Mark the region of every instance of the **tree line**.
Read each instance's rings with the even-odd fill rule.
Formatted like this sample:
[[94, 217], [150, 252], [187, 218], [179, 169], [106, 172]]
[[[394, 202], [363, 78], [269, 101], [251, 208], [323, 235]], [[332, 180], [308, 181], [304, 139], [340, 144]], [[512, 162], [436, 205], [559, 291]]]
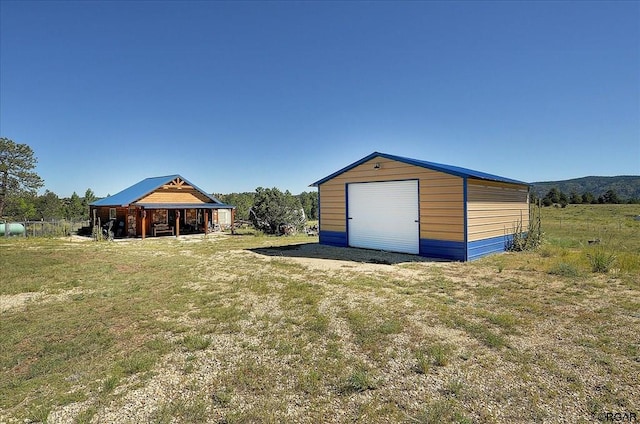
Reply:
[[277, 202], [286, 205], [291, 209], [301, 209], [303, 210], [307, 220], [318, 220], [318, 199], [317, 192], [303, 192], [297, 195], [291, 194], [288, 190], [283, 192], [276, 188], [266, 189], [258, 186], [255, 192], [248, 192], [224, 194], [214, 194], [215, 197], [225, 203], [232, 205], [236, 207], [236, 219], [240, 220], [251, 221], [251, 209], [256, 205], [262, 206], [263, 203]]
[[69, 197], [61, 198], [53, 192], [46, 190], [43, 195], [38, 195], [31, 193], [22, 193], [9, 196], [6, 200], [4, 211], [2, 216], [14, 220], [22, 221], [39, 220], [49, 221], [52, 220], [65, 219], [75, 221], [89, 219], [89, 204], [97, 199], [92, 190], [88, 188], [82, 198], [75, 192]]
[[625, 200], [619, 198], [618, 194], [614, 189], [610, 189], [597, 197], [592, 192], [585, 192], [581, 194], [574, 191], [568, 195], [557, 188], [554, 187], [548, 191], [544, 197], [539, 198], [533, 193], [531, 194], [532, 198], [531, 201], [536, 204], [540, 201], [543, 206], [559, 205], [563, 208], [569, 204], [619, 204], [623, 203], [636, 204], [640, 204], [640, 199], [633, 198]]
[[[45, 190], [44, 194], [38, 195], [38, 190], [44, 186], [44, 182], [34, 170], [37, 163], [33, 150], [27, 144], [19, 144], [7, 138], [0, 137], [0, 218], [20, 221], [65, 219], [70, 220], [89, 220], [89, 204], [98, 199], [89, 187], [81, 198], [75, 191], [69, 198], [61, 198], [52, 191]], [[283, 224], [294, 224], [298, 226], [302, 221], [318, 219], [318, 197], [316, 192], [304, 192], [298, 195], [293, 195], [288, 191], [283, 192], [276, 188], [267, 189], [259, 187], [254, 192], [219, 194], [216, 197], [223, 202], [236, 206], [236, 218], [242, 220], [251, 221], [259, 228], [267, 232], [278, 232], [278, 227]]]

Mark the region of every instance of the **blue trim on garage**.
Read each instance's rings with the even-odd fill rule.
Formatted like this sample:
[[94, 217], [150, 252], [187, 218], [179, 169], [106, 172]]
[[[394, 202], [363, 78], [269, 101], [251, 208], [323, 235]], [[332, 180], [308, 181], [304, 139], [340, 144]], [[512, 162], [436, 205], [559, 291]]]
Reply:
[[347, 171], [376, 157], [380, 157], [404, 163], [461, 177], [468, 177], [486, 180], [502, 182], [521, 185], [529, 185], [524, 182], [482, 172], [460, 167], [424, 161], [377, 152], [374, 152], [369, 155], [341, 169], [326, 177], [311, 184], [311, 186], [317, 186]]
[[349, 194], [348, 196], [349, 191], [348, 188], [349, 184], [348, 182], [344, 184], [345, 204], [345, 246], [349, 246], [349, 225], [350, 227], [349, 218]]
[[419, 255], [426, 257], [444, 259], [460, 261], [464, 261], [466, 251], [464, 242], [442, 240], [430, 239], [420, 239]]
[[468, 260], [474, 260], [495, 253], [500, 253], [506, 251], [507, 247], [513, 240], [513, 235], [505, 235], [486, 239], [474, 241], [467, 243], [467, 254]]
[[347, 232], [325, 231], [320, 230], [319, 235], [319, 243], [321, 244], [340, 247], [348, 247], [347, 240]]
[[[464, 244], [467, 245], [468, 241], [468, 178], [464, 176], [463, 181], [463, 212], [464, 216], [463, 218]], [[468, 249], [465, 249], [464, 261], [469, 261]]]

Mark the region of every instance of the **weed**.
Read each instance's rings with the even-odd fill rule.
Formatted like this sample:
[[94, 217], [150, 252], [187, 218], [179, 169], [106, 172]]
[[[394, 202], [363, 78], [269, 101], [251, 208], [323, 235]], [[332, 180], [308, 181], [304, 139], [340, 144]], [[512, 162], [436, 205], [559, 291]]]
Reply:
[[377, 382], [364, 367], [358, 367], [347, 377], [342, 391], [346, 393], [351, 392], [363, 392], [368, 390], [372, 390], [377, 388]]
[[418, 374], [427, 374], [429, 370], [430, 366], [430, 360], [428, 355], [426, 355], [424, 351], [420, 350], [416, 353], [416, 364], [415, 369]]
[[184, 347], [190, 351], [203, 350], [209, 347], [211, 343], [211, 339], [205, 336], [199, 335], [188, 335], [183, 338], [181, 343]]
[[29, 411], [25, 422], [39, 422], [46, 423], [49, 415], [51, 411], [51, 407], [49, 406], [39, 405]]
[[198, 423], [203, 422], [207, 419], [209, 415], [208, 411], [209, 407], [208, 403], [205, 399], [198, 397], [191, 401], [180, 399], [173, 400], [167, 403], [162, 404], [151, 416], [150, 421], [154, 423], [168, 423], [172, 422], [179, 417], [181, 422], [192, 423]]
[[313, 369], [306, 372], [303, 372], [302, 376], [299, 377], [296, 385], [297, 389], [305, 393], [310, 394], [315, 394], [319, 392], [321, 388], [322, 384], [322, 375], [316, 370]]
[[102, 391], [105, 393], [109, 393], [113, 391], [117, 386], [119, 382], [119, 378], [118, 377], [114, 375], [109, 375], [103, 382], [102, 387]]
[[417, 422], [425, 424], [437, 424], [446, 423], [467, 424], [471, 424], [472, 420], [466, 417], [461, 410], [457, 403], [452, 400], [437, 400], [428, 403], [417, 417], [411, 419], [412, 422]]
[[592, 272], [597, 273], [607, 273], [612, 267], [616, 260], [616, 256], [612, 253], [599, 246], [586, 253], [586, 255], [589, 260], [591, 267]]
[[485, 316], [488, 321], [493, 324], [500, 327], [505, 330], [512, 333], [517, 323], [516, 318], [512, 314], [508, 313], [495, 314], [493, 313], [486, 313]]
[[461, 379], [457, 377], [451, 377], [446, 384], [443, 389], [444, 394], [449, 395], [447, 396], [455, 397], [459, 398], [461, 395], [465, 386], [465, 382]]
[[124, 375], [131, 375], [139, 373], [148, 371], [152, 369], [155, 363], [155, 357], [149, 354], [138, 352], [140, 353], [134, 353], [121, 360], [117, 362], [118, 367], [121, 369]]
[[448, 365], [450, 361], [450, 357], [452, 350], [451, 346], [445, 344], [435, 343], [437, 344], [430, 345], [427, 349], [427, 353], [431, 359], [433, 364], [437, 366], [444, 366]]
[[402, 329], [402, 325], [398, 319], [386, 319], [379, 325], [378, 330], [381, 334], [389, 335], [390, 334], [395, 334], [399, 333]]
[[466, 319], [460, 316], [456, 316], [453, 320], [455, 326], [463, 329], [475, 338], [487, 346], [493, 348], [500, 348], [506, 346], [506, 339], [501, 335], [493, 331], [484, 325], [466, 320]]
[[218, 390], [211, 395], [211, 397], [214, 403], [222, 407], [227, 407], [231, 402], [232, 398], [232, 394], [230, 391], [226, 390]]
[[543, 237], [541, 218], [541, 208], [539, 207], [532, 206], [530, 210], [530, 217], [527, 230], [523, 229], [523, 217], [521, 216], [520, 218], [515, 224], [511, 234], [513, 234], [507, 245], [507, 250], [519, 252], [533, 250], [537, 249], [541, 244]]
[[97, 413], [97, 408], [94, 406], [90, 406], [90, 407], [82, 411], [76, 416], [74, 420], [74, 424], [89, 424]]

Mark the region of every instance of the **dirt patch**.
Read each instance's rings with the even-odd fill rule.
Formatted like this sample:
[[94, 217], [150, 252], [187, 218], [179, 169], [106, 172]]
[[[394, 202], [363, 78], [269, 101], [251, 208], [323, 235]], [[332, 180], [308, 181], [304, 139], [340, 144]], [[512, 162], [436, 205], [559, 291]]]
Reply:
[[23, 308], [28, 304], [37, 302], [38, 304], [56, 301], [64, 301], [69, 300], [71, 296], [83, 293], [87, 293], [87, 291], [76, 288], [59, 293], [50, 294], [39, 292], [30, 292], [11, 295], [0, 295], [0, 313], [2, 313], [14, 309]]
[[290, 245], [249, 249], [247, 250], [261, 256], [272, 258], [286, 258], [309, 268], [321, 270], [350, 270], [362, 272], [392, 271], [395, 265], [413, 263], [444, 263], [438, 260], [409, 254], [363, 249], [338, 247], [323, 245], [316, 243], [305, 243]]

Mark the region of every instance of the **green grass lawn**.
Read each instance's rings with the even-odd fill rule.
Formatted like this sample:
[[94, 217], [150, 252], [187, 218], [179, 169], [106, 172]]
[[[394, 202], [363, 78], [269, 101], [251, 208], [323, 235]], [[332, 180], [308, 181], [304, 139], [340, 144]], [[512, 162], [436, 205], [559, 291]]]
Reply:
[[[147, 422], [154, 423], [353, 422], [492, 423], [515, 422], [592, 422], [605, 419], [607, 413], [635, 413], [640, 420], [640, 221], [633, 220], [640, 212], [638, 205], [571, 206], [542, 209], [543, 245], [535, 252], [499, 254], [470, 263], [429, 262], [407, 255], [406, 261], [389, 265], [380, 262], [297, 258], [282, 249], [270, 256], [249, 250], [318, 241], [312, 237], [221, 236], [183, 239], [168, 238], [111, 242], [73, 242], [69, 239], [0, 239], [0, 422]], [[328, 248], [335, 257], [349, 257], [349, 249]]]

